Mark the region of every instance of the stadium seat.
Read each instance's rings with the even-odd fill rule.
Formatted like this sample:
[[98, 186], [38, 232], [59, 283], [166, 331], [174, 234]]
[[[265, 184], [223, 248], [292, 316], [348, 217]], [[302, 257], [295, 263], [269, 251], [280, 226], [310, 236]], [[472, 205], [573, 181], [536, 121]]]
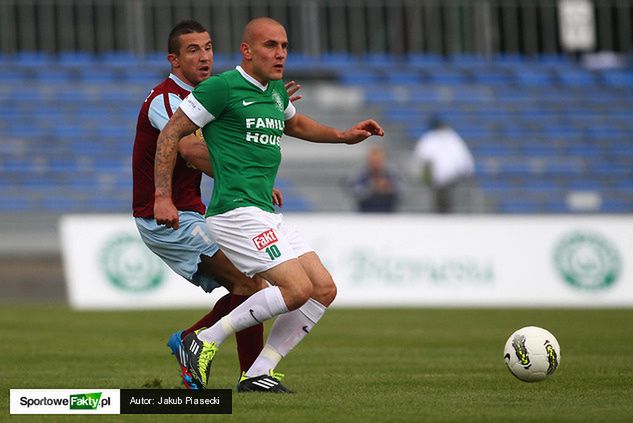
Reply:
[[514, 71], [514, 77], [517, 84], [522, 86], [533, 87], [548, 87], [553, 85], [553, 80], [552, 76], [549, 71], [545, 69], [532, 68], [530, 69], [519, 69]]
[[372, 86], [378, 84], [380, 81], [380, 75], [374, 71], [357, 69], [357, 70], [346, 71], [341, 73], [339, 76], [339, 82], [345, 85], [365, 85]]
[[467, 71], [455, 68], [443, 67], [439, 67], [428, 71], [428, 78], [430, 84], [442, 85], [462, 85], [467, 83], [470, 79], [469, 73]]
[[360, 61], [355, 57], [347, 53], [341, 53], [331, 52], [321, 54], [318, 59], [322, 67], [326, 69], [341, 70], [352, 69], [360, 66]]
[[606, 86], [618, 88], [629, 88], [633, 87], [633, 71], [629, 70], [603, 70], [601, 73], [601, 80]]
[[95, 59], [99, 64], [99, 67], [104, 67], [114, 69], [118, 69], [125, 68], [129, 66], [137, 63], [140, 61], [140, 57], [130, 52], [112, 51], [104, 52], [98, 55]]
[[422, 84], [424, 80], [422, 74], [416, 70], [392, 70], [386, 73], [384, 78], [386, 83], [393, 85], [402, 85], [411, 88], [416, 85]]
[[509, 73], [504, 69], [493, 67], [478, 67], [472, 71], [473, 81], [478, 84], [496, 86], [508, 86], [511, 82], [511, 78]]
[[424, 69], [433, 68], [443, 66], [445, 62], [442, 56], [436, 54], [430, 53], [409, 53], [406, 57], [406, 62], [408, 66], [413, 68]]
[[56, 59], [57, 63], [62, 66], [67, 67], [96, 67], [98, 64], [98, 57], [91, 53], [79, 51], [64, 51], [57, 54]]
[[386, 72], [394, 69], [400, 66], [403, 60], [399, 57], [391, 54], [378, 52], [367, 53], [359, 58], [363, 65], [372, 69]]
[[36, 51], [18, 51], [13, 58], [14, 61], [17, 66], [36, 69], [40, 69], [44, 67], [50, 66], [54, 59], [49, 53]]
[[557, 75], [562, 85], [572, 87], [588, 87], [593, 85], [597, 82], [592, 72], [582, 69], [557, 69]]

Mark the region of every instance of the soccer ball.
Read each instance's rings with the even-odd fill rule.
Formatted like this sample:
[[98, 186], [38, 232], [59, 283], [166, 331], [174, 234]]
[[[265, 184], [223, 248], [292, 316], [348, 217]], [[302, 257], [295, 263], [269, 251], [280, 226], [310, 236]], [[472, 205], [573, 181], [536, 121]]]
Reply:
[[511, 373], [519, 379], [526, 382], [537, 382], [545, 379], [554, 373], [560, 362], [561, 357], [559, 344], [555, 337], [548, 331], [542, 328], [533, 326], [528, 326], [517, 330], [509, 337], [505, 345], [504, 352], [504, 359], [507, 366]]

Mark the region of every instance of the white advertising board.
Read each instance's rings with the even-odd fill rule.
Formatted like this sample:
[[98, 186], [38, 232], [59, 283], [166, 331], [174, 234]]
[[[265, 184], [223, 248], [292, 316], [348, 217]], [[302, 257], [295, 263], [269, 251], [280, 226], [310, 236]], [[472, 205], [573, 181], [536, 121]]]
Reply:
[[[633, 218], [626, 216], [455, 216], [439, 217], [424, 215], [285, 215], [286, 220], [296, 226], [317, 252], [339, 286], [335, 306], [440, 306], [549, 307], [572, 306], [595, 307], [633, 306]], [[73, 307], [85, 308], [208, 307], [211, 297], [172, 273], [142, 244], [130, 216], [66, 216], [62, 221], [62, 237], [69, 296]]]
[[222, 289], [215, 290], [212, 294], [207, 294], [175, 273], [146, 247], [140, 237], [132, 217], [128, 215], [68, 215], [61, 218], [60, 225], [64, 270], [68, 296], [71, 307], [79, 309], [103, 309], [118, 308], [125, 309], [187, 307], [207, 308], [227, 292]]

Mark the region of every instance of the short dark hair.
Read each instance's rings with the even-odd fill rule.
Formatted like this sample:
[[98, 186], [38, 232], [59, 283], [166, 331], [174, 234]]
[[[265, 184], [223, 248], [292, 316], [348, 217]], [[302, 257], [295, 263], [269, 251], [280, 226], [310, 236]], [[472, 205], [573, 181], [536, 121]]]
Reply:
[[185, 20], [178, 23], [171, 31], [168, 38], [168, 53], [173, 54], [178, 53], [180, 47], [178, 38], [183, 34], [196, 33], [201, 33], [208, 32], [206, 28], [202, 24], [197, 21], [193, 20]]
[[429, 120], [429, 128], [432, 129], [439, 129], [447, 126], [447, 124], [441, 116], [437, 115], [433, 115]]

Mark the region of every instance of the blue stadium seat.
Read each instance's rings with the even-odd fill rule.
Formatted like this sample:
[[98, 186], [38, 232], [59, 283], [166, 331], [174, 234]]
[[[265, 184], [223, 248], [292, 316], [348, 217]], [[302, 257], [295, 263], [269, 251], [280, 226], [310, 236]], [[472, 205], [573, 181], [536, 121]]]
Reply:
[[20, 86], [28, 83], [31, 78], [29, 74], [23, 70], [14, 68], [0, 68], [0, 80], [5, 84], [13, 86]]
[[121, 74], [114, 69], [107, 67], [86, 67], [80, 69], [79, 75], [80, 81], [90, 84], [104, 84], [102, 83], [113, 84], [117, 82], [117, 81], [121, 79]]
[[501, 86], [507, 86], [511, 84], [511, 77], [509, 73], [504, 69], [499, 68], [495, 67], [480, 67], [473, 70], [473, 82], [484, 85]]
[[518, 71], [526, 67], [526, 60], [523, 56], [519, 54], [507, 53], [499, 54], [493, 56], [492, 61], [495, 66], [506, 69], [514, 71]]
[[374, 71], [368, 70], [359, 70], [345, 71], [339, 75], [339, 82], [345, 85], [363, 85], [372, 86], [378, 84], [380, 81], [380, 75]]
[[577, 64], [575, 60], [570, 56], [556, 53], [544, 53], [537, 56], [536, 59], [540, 64], [547, 65], [558, 69], [566, 67], [573, 67]]
[[57, 63], [65, 67], [96, 67], [98, 64], [97, 56], [91, 53], [79, 51], [65, 51], [58, 53], [56, 59]]
[[355, 57], [347, 53], [341, 53], [332, 52], [328, 53], [324, 53], [319, 56], [319, 61], [321, 65], [324, 69], [337, 70], [344, 70], [356, 68], [360, 66], [360, 61]]
[[[320, 62], [318, 58], [311, 55], [308, 55], [295, 52], [290, 52], [286, 61], [286, 68], [287, 72], [307, 71], [317, 69], [319, 68]], [[225, 58], [225, 64], [221, 64], [221, 67], [226, 69], [233, 68], [240, 63], [241, 59], [239, 60], [231, 55], [223, 55]], [[216, 70], [216, 57], [214, 57], [214, 73]]]
[[363, 65], [372, 69], [384, 71], [388, 71], [393, 69], [401, 65], [402, 59], [398, 56], [387, 53], [379, 52], [371, 52], [363, 55], [359, 58]]
[[[112, 51], [108, 52], [104, 52], [98, 55], [95, 59], [99, 64], [99, 67], [114, 68], [114, 69], [125, 68], [129, 66], [137, 64], [142, 58], [130, 52]], [[166, 61], [166, 58], [163, 59]]]
[[633, 87], [633, 71], [629, 70], [603, 70], [601, 73], [601, 77], [602, 81], [606, 86], [618, 88], [629, 88]]
[[432, 53], [409, 53], [405, 59], [408, 66], [413, 68], [424, 69], [439, 67], [443, 66], [445, 62], [442, 56]]
[[17, 66], [38, 69], [45, 68], [49, 66], [53, 63], [54, 59], [49, 53], [36, 51], [18, 51], [14, 56], [15, 63]]
[[504, 199], [499, 201], [498, 206], [498, 211], [502, 213], [513, 214], [532, 214], [537, 213], [542, 211], [540, 204], [534, 202], [527, 199]]
[[603, 200], [602, 204], [601, 211], [605, 213], [629, 213], [633, 212], [633, 201], [629, 199], [606, 199], [608, 200]]
[[428, 78], [430, 84], [444, 85], [460, 85], [465, 84], [470, 81], [470, 77], [467, 71], [454, 68], [444, 67], [438, 68], [433, 69], [428, 71]]
[[449, 56], [448, 61], [451, 66], [462, 68], [469, 68], [467, 69], [486, 67], [490, 64], [490, 61], [485, 57], [483, 55], [471, 53], [461, 53], [457, 54], [453, 54]]
[[554, 85], [554, 81], [552, 76], [550, 72], [545, 69], [531, 68], [529, 69], [523, 69], [515, 70], [514, 75], [515, 80], [518, 85], [530, 87], [548, 87]]
[[363, 93], [365, 102], [369, 104], [377, 104], [384, 105], [388, 107], [403, 101], [403, 96], [397, 93], [396, 92], [393, 87], [387, 87], [382, 86], [378, 87], [374, 87], [370, 89], [366, 89]]
[[407, 86], [409, 89], [413, 86], [418, 85], [423, 83], [424, 79], [421, 73], [417, 71], [408, 69], [406, 70], [391, 70], [385, 74], [385, 82], [392, 85], [400, 85]]
[[587, 70], [581, 69], [572, 68], [572, 69], [557, 69], [557, 75], [562, 85], [572, 87], [586, 87], [593, 86], [597, 82], [595, 77], [593, 73]]
[[53, 85], [60, 84], [69, 84], [75, 81], [75, 76], [69, 69], [65, 68], [57, 67], [52, 68], [44, 69], [38, 69], [35, 74], [38, 81], [43, 84]]

